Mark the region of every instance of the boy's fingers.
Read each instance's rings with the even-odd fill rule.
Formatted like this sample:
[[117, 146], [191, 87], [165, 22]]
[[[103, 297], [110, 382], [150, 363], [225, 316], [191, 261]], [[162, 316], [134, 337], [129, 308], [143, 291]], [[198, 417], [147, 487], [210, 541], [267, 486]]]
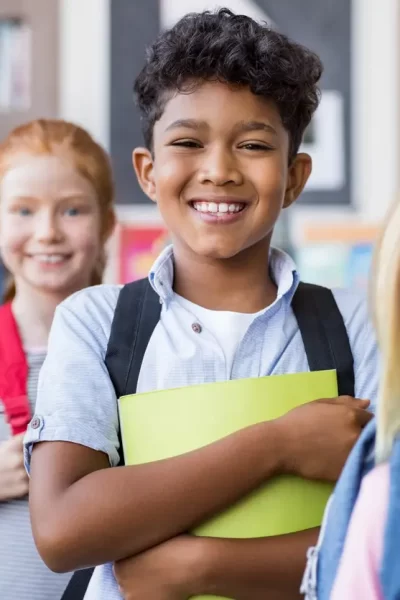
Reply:
[[373, 414], [367, 410], [371, 403], [367, 400], [355, 398], [348, 396], [341, 396], [339, 397], [330, 399], [322, 400], [321, 401], [326, 403], [338, 405], [339, 404], [351, 408], [354, 412], [355, 417], [358, 424], [362, 428], [373, 418]]
[[355, 398], [349, 398], [350, 402], [351, 407], [352, 406], [356, 405], [359, 408], [365, 409], [369, 407], [371, 403], [370, 400]]
[[373, 414], [369, 412], [364, 409], [357, 409], [355, 412], [356, 417], [359, 424], [362, 428], [369, 423], [368, 422], [373, 418]]
[[364, 409], [368, 408], [370, 405], [370, 401], [365, 399], [354, 398], [350, 396], [338, 396], [340, 397], [323, 400], [325, 402], [333, 404], [342, 404], [348, 406]]
[[363, 407], [368, 406], [370, 405], [370, 401], [366, 399], [356, 398], [349, 396], [338, 396], [337, 400], [347, 405], [351, 405], [354, 406], [354, 403]]

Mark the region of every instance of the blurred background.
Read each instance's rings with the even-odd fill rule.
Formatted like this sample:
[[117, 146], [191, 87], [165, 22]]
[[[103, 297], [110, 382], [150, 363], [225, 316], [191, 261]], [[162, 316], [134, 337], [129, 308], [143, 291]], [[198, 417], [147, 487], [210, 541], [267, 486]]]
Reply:
[[374, 242], [382, 219], [399, 188], [400, 142], [400, 4], [398, 0], [235, 0], [216, 2], [205, 0], [0, 0], [0, 137], [4, 137], [15, 125], [39, 117], [61, 117], [84, 126], [111, 154], [116, 179], [118, 226], [109, 248], [109, 264], [105, 278], [111, 282], [123, 282], [144, 276], [156, 255], [169, 240], [156, 208], [147, 202], [135, 180], [130, 163], [133, 146], [142, 144], [139, 119], [132, 100], [132, 83], [142, 64], [145, 48], [162, 28], [170, 27], [185, 13], [225, 6], [237, 12], [270, 22], [273, 26], [316, 51], [324, 61], [325, 71], [322, 81], [322, 102], [304, 139], [303, 149], [312, 155], [314, 168], [309, 184], [297, 206], [283, 215], [275, 233], [275, 244], [289, 252], [297, 261], [302, 279], [331, 286], [366, 286]]

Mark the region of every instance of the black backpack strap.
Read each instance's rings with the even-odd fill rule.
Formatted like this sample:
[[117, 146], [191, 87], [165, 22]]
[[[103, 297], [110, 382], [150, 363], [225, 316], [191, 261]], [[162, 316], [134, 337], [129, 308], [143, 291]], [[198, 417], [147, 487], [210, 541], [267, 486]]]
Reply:
[[300, 283], [292, 301], [292, 306], [302, 337], [309, 365], [311, 371], [337, 369], [339, 395], [355, 396], [354, 361], [347, 332], [342, 315], [337, 305], [331, 290], [320, 286], [304, 283]]
[[72, 577], [61, 599], [62, 600], [83, 600], [89, 584], [91, 578], [94, 570], [92, 567], [87, 569], [83, 569], [75, 572]]
[[[105, 359], [105, 363], [118, 398], [124, 395], [136, 393], [136, 389], [143, 358], [152, 334], [160, 318], [161, 309], [160, 298], [151, 286], [147, 278], [125, 285], [121, 290], [115, 310]], [[120, 455], [119, 466], [124, 466], [121, 433], [119, 429]]]
[[114, 315], [105, 360], [107, 368], [118, 398], [124, 395], [136, 393], [136, 387], [144, 355], [153, 332], [160, 318], [161, 308], [160, 299], [146, 278], [131, 283], [124, 286], [120, 293]]
[[[137, 383], [144, 355], [153, 332], [160, 318], [161, 308], [160, 299], [146, 278], [126, 285], [121, 289], [114, 314], [105, 360], [107, 368], [118, 398], [124, 395], [136, 393]], [[90, 568], [75, 572], [61, 600], [83, 600], [85, 594], [94, 569]], [[120, 451], [120, 459], [119, 466], [124, 465], [121, 436], [119, 431]]]

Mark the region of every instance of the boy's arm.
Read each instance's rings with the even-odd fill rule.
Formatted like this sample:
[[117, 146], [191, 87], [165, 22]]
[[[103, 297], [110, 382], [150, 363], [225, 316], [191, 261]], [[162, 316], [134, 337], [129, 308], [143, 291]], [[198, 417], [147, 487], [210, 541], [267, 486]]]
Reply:
[[34, 445], [31, 468], [30, 500], [33, 531], [41, 554], [53, 570], [66, 571], [132, 556], [183, 532], [233, 503], [277, 472], [296, 473], [304, 477], [334, 480], [338, 475], [351, 448], [368, 416], [365, 410], [366, 404], [352, 399], [315, 403], [296, 409], [276, 422], [257, 425], [195, 452], [167, 460], [134, 467], [108, 468], [118, 463], [118, 413], [115, 392], [104, 362], [109, 332], [107, 326], [113, 318], [117, 293], [114, 288], [105, 286], [78, 293], [57, 308], [49, 340], [48, 353], [40, 375], [36, 412], [26, 437], [26, 457], [29, 463], [29, 452]]
[[308, 478], [336, 480], [353, 444], [370, 415], [364, 410], [367, 403], [347, 398], [312, 403], [299, 407], [277, 420], [252, 426], [199, 450], [174, 458], [138, 466], [109, 469], [106, 455], [77, 444], [54, 442], [37, 444], [32, 455], [30, 501], [33, 532], [41, 555], [50, 568], [57, 571], [70, 571], [84, 566], [100, 564], [132, 556], [186, 531], [232, 504], [277, 473], [294, 473]]
[[218, 596], [243, 600], [294, 600], [300, 598], [300, 586], [306, 563], [307, 550], [317, 542], [319, 529], [313, 529], [293, 534], [268, 538], [237, 540], [209, 539], [208, 557], [204, 556], [205, 564], [202, 595], [212, 593]]
[[242, 600], [296, 600], [300, 598], [299, 589], [305, 566], [307, 549], [316, 543], [319, 529], [315, 528], [297, 533], [269, 538], [249, 539], [244, 540], [201, 538], [182, 536], [169, 541], [136, 557], [121, 561], [115, 565], [114, 572], [125, 598], [142, 598], [162, 600], [180, 600], [199, 595], [211, 595]]
[[249, 428], [202, 449], [170, 459], [137, 466], [110, 468], [105, 455], [80, 445], [61, 442], [44, 442], [35, 446], [31, 462], [30, 507], [33, 533], [41, 555], [49, 567], [57, 571], [70, 571], [80, 567], [112, 561], [136, 554], [179, 534], [233, 503], [280, 470], [281, 452], [277, 450], [280, 443], [276, 425], [271, 422]]

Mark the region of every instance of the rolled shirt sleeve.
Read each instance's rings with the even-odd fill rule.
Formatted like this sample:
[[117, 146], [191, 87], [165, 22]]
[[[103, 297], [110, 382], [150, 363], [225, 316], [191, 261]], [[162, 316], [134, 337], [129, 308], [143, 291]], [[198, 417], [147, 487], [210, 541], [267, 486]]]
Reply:
[[25, 462], [28, 472], [32, 449], [35, 443], [45, 441], [65, 441], [80, 444], [107, 454], [111, 467], [119, 463], [118, 418], [117, 398], [105, 364], [105, 356], [114, 312], [120, 289], [120, 286], [99, 286], [79, 292], [68, 299], [57, 308], [49, 339], [48, 352], [39, 377], [37, 401], [35, 412], [25, 436]]

